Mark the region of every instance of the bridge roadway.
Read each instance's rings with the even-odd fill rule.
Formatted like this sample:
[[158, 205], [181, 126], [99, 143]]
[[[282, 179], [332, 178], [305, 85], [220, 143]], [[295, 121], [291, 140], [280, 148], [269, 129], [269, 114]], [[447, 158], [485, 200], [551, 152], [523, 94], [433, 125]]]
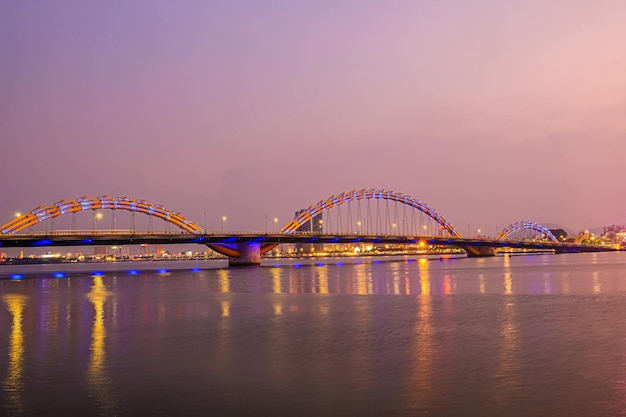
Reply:
[[151, 244], [204, 244], [212, 248], [219, 246], [240, 248], [249, 246], [274, 245], [285, 243], [350, 244], [359, 243], [396, 244], [417, 244], [421, 242], [431, 245], [453, 246], [465, 249], [471, 257], [470, 248], [477, 248], [485, 256], [493, 255], [496, 248], [512, 248], [546, 250], [553, 250], [557, 253], [564, 253], [614, 251], [619, 249], [609, 246], [587, 245], [546, 241], [500, 240], [488, 238], [459, 238], [428, 236], [387, 236], [356, 234], [339, 235], [335, 234], [290, 233], [228, 233], [216, 234], [160, 233], [141, 233], [106, 231], [87, 233], [9, 234], [0, 236], [0, 248], [12, 248], [62, 246], [95, 246], [100, 245], [111, 246]]

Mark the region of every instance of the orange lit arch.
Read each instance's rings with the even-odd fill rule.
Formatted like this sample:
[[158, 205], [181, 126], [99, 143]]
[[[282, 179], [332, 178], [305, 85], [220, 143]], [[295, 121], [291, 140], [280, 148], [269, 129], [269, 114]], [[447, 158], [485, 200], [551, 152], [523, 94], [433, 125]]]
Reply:
[[534, 230], [540, 233], [550, 240], [554, 242], [558, 242], [558, 240], [553, 234], [550, 230], [535, 222], [527, 221], [519, 221], [510, 225], [506, 228], [498, 235], [497, 239], [502, 240], [506, 239], [513, 233], [520, 230], [526, 229], [530, 230]]
[[203, 229], [190, 220], [184, 217], [179, 213], [166, 208], [163, 206], [150, 203], [144, 200], [136, 200], [125, 197], [113, 197], [106, 195], [98, 197], [90, 197], [86, 196], [71, 200], [62, 200], [56, 203], [46, 206], [40, 206], [29, 212], [19, 216], [6, 224], [0, 226], [0, 233], [5, 234], [10, 234], [17, 233], [25, 229], [33, 226], [47, 219], [54, 218], [67, 213], [75, 213], [80, 211], [104, 209], [119, 210], [124, 210], [134, 212], [138, 212], [159, 218], [175, 225], [186, 232], [194, 234], [200, 234], [204, 233]]
[[335, 195], [323, 200], [303, 211], [291, 221], [283, 227], [282, 232], [289, 233], [296, 231], [303, 224], [310, 220], [321, 212], [348, 202], [359, 200], [390, 200], [405, 204], [422, 212], [434, 220], [453, 237], [462, 237], [455, 227], [451, 224], [435, 210], [424, 203], [407, 195], [389, 190], [379, 189], [363, 189], [359, 190], [354, 190]]

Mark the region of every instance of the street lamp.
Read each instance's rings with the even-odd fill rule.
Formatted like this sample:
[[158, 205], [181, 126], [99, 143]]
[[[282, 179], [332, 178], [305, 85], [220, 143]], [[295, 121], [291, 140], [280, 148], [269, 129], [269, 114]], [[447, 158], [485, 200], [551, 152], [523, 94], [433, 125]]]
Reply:
[[16, 218], [18, 218], [23, 214], [20, 212], [16, 212], [15, 215]]
[[102, 218], [102, 214], [98, 212], [95, 212], [94, 219], [94, 228], [97, 233], [97, 222]]
[[227, 219], [227, 217], [226, 216], [222, 216], [222, 233], [224, 233], [224, 224]]
[[360, 232], [361, 226], [361, 221], [357, 221], [357, 234], [361, 233]]
[[274, 218], [272, 233], [276, 232], [275, 231], [275, 228], [277, 224], [278, 220], [278, 218]]

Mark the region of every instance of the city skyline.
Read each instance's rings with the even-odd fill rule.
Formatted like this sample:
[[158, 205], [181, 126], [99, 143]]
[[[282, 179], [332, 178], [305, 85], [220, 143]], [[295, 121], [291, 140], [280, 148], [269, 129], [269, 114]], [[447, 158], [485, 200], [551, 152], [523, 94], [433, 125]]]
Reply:
[[215, 231], [223, 227], [224, 216], [233, 230], [263, 230], [268, 218], [286, 224], [297, 211], [335, 194], [360, 188], [385, 188], [410, 195], [432, 206], [462, 230], [467, 223], [490, 231], [522, 219], [578, 230], [626, 222], [625, 198], [620, 193], [626, 136], [626, 60], [624, 56], [626, 2], [611, 1], [600, 4], [585, 1], [455, 2], [232, 2], [218, 4], [153, 2], [90, 4], [72, 1], [49, 3], [7, 3], [0, 5], [0, 49], [4, 58], [0, 64], [0, 172], [4, 188], [0, 206], [0, 224], [11, 219], [14, 213], [85, 195], [127, 196], [164, 205]]

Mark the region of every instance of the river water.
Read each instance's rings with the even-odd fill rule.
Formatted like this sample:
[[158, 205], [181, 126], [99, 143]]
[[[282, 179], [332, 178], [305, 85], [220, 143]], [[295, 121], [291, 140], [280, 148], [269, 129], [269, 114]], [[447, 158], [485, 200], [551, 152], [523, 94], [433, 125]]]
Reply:
[[64, 416], [173, 416], [626, 416], [626, 252], [481, 258], [376, 258], [294, 261], [270, 261], [262, 267], [226, 269], [223, 263], [137, 265], [75, 266], [24, 267], [16, 274], [16, 267], [0, 266], [0, 415], [17, 416], [59, 415]]

